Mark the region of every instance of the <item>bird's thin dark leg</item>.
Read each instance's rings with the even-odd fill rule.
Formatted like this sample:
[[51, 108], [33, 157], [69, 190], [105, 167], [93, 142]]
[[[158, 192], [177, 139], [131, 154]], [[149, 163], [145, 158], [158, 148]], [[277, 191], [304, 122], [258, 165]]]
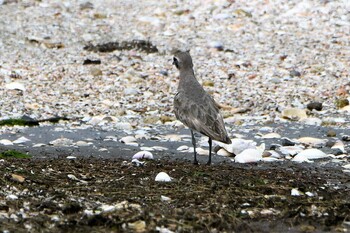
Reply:
[[196, 141], [194, 135], [193, 130], [191, 130], [192, 139], [192, 143], [194, 148], [194, 162], [193, 162], [196, 166], [198, 164], [196, 150]]
[[212, 164], [211, 163], [211, 159], [212, 149], [212, 140], [210, 137], [208, 141], [209, 145], [209, 158], [207, 164], [208, 165]]

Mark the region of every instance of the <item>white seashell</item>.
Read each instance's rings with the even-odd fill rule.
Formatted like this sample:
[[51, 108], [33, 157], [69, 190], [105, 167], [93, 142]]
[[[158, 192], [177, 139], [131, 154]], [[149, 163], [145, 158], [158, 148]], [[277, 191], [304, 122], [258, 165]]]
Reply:
[[117, 142], [118, 140], [118, 138], [114, 136], [106, 136], [104, 140], [102, 141], [113, 141]]
[[155, 26], [159, 26], [161, 22], [160, 19], [156, 18], [157, 17], [145, 16], [141, 16], [137, 19], [142, 22], [151, 24]]
[[308, 191], [304, 193], [309, 197], [314, 197], [316, 195], [313, 193]]
[[269, 133], [264, 135], [260, 138], [267, 139], [281, 138], [281, 135], [277, 133]]
[[229, 152], [234, 154], [237, 155], [246, 149], [255, 148], [256, 148], [256, 142], [255, 142], [251, 140], [246, 140], [238, 138], [231, 139], [232, 143], [230, 144], [226, 144], [216, 141], [214, 142], [217, 144], [222, 147]]
[[188, 151], [189, 147], [185, 145], [183, 145], [179, 147], [176, 149], [179, 151]]
[[9, 200], [17, 200], [18, 198], [18, 196], [13, 194], [10, 194], [6, 196], [6, 199]]
[[87, 123], [93, 125], [97, 125], [102, 122], [102, 121], [104, 117], [104, 115], [99, 115], [101, 116], [95, 116], [91, 118], [90, 119]]
[[7, 146], [9, 145], [13, 145], [13, 142], [9, 141], [11, 140], [6, 139], [2, 139], [1, 141], [0, 139], [0, 144]]
[[289, 119], [302, 119], [307, 118], [306, 110], [305, 109], [291, 108], [286, 108], [288, 109], [284, 109], [281, 114], [282, 118]]
[[164, 151], [168, 150], [168, 148], [160, 146], [153, 146], [152, 148], [157, 151]]
[[161, 201], [163, 201], [167, 202], [171, 201], [171, 198], [166, 196], [161, 195]]
[[67, 156], [66, 159], [73, 160], [77, 158], [76, 156]]
[[301, 152], [304, 148], [301, 146], [283, 146], [285, 147], [280, 147], [279, 146], [278, 151], [281, 153], [286, 156], [289, 155], [293, 156]]
[[160, 172], [160, 174], [159, 172], [155, 178], [155, 181], [160, 182], [170, 182], [172, 179], [168, 174], [164, 172]]
[[142, 162], [137, 159], [132, 159], [131, 163], [136, 166], [139, 167], [139, 166], [143, 166], [145, 163], [146, 162]]
[[338, 149], [342, 151], [344, 153], [346, 153], [345, 146], [343, 142], [339, 140], [337, 140], [335, 144], [330, 148], [333, 149]]
[[48, 145], [41, 143], [36, 143], [38, 144], [35, 144], [32, 146], [36, 148], [37, 147], [44, 147]]
[[12, 82], [5, 85], [6, 90], [7, 89], [12, 90], [20, 90], [24, 92], [25, 91], [25, 87], [24, 84], [17, 82]]
[[311, 148], [312, 149], [308, 149], [304, 150], [297, 154], [297, 156], [302, 156], [308, 159], [317, 159], [326, 158], [330, 156], [326, 154], [320, 150], [319, 149]]
[[72, 180], [79, 181], [79, 180], [76, 176], [72, 174], [68, 174], [67, 177]]
[[143, 151], [153, 151], [155, 150], [151, 147], [141, 147], [139, 148]]
[[327, 140], [323, 139], [316, 138], [310, 137], [303, 137], [298, 139], [297, 140], [297, 141], [305, 145], [314, 146], [316, 147], [325, 145]]
[[119, 122], [114, 124], [114, 128], [121, 130], [131, 130], [133, 128], [131, 124], [127, 122]]
[[291, 196], [299, 196], [303, 195], [302, 192], [301, 193], [298, 189], [294, 188], [291, 190]]
[[61, 220], [59, 216], [57, 215], [51, 215], [51, 221], [54, 222], [59, 222]]
[[140, 151], [133, 155], [132, 159], [154, 159], [153, 154], [151, 152], [147, 151]]
[[249, 148], [251, 149], [246, 149], [236, 156], [234, 160], [238, 163], [251, 163], [260, 161], [262, 158], [262, 154], [261, 150], [255, 149]]
[[51, 145], [59, 147], [62, 146], [62, 147], [71, 146], [73, 145], [73, 140], [66, 138], [59, 138], [57, 139], [49, 142], [50, 146]]
[[210, 41], [208, 44], [209, 47], [213, 48], [222, 49], [223, 47], [223, 43], [219, 41]]
[[78, 179], [75, 175], [72, 174], [68, 174], [67, 177], [72, 180], [81, 182], [82, 183], [87, 184], [88, 182], [87, 181]]
[[125, 88], [123, 91], [125, 95], [137, 95], [139, 92], [137, 89], [129, 87], [130, 88]]
[[272, 127], [264, 126], [266, 127], [262, 127], [258, 130], [261, 132], [272, 133], [273, 132], [273, 128]]
[[116, 210], [116, 206], [115, 205], [101, 204], [103, 205], [99, 206], [100, 211], [103, 213], [108, 213], [112, 212]]
[[97, 151], [104, 152], [108, 151], [108, 149], [106, 148], [101, 148]]
[[136, 142], [131, 142], [129, 143], [125, 143], [126, 145], [131, 146], [137, 147], [140, 145]]
[[275, 151], [271, 150], [268, 151], [271, 155], [268, 157], [273, 158], [279, 159], [284, 158], [284, 156]]
[[81, 147], [86, 146], [88, 146], [92, 144], [91, 142], [79, 141], [75, 143], [77, 144], [76, 145]]
[[261, 161], [266, 162], [272, 162], [279, 161], [281, 160], [276, 158], [270, 157], [265, 157], [261, 159]]
[[178, 142], [182, 140], [182, 139], [181, 135], [169, 134], [171, 135], [166, 135], [165, 138], [166, 140], [172, 142], [176, 141]]
[[216, 154], [222, 156], [232, 156], [234, 155], [223, 148], [222, 147], [219, 151], [218, 150]]
[[350, 164], [348, 164], [341, 167], [344, 167], [342, 168], [350, 169]]
[[24, 143], [30, 141], [31, 141], [31, 140], [27, 138], [22, 136], [23, 137], [21, 137], [16, 140], [12, 142], [15, 144], [19, 144]]
[[292, 157], [291, 161], [300, 163], [305, 162], [311, 163], [314, 161], [310, 161], [306, 156], [298, 154], [299, 155], [296, 155], [293, 159]]
[[99, 116], [95, 116], [90, 119], [87, 123], [93, 125], [102, 125], [106, 123], [107, 122], [116, 122], [119, 120], [116, 117], [103, 115], [97, 115]]
[[348, 105], [344, 107], [339, 110], [344, 111], [350, 112], [350, 105]]
[[305, 118], [300, 121], [307, 125], [313, 125], [320, 126], [322, 124], [322, 120], [321, 119], [312, 117], [313, 118]]
[[197, 154], [202, 155], [209, 155], [209, 150], [204, 149], [199, 147], [200, 148], [196, 148], [196, 150]]
[[136, 138], [133, 136], [126, 136], [122, 138], [120, 140], [118, 140], [122, 143], [129, 144], [127, 143], [137, 142]]

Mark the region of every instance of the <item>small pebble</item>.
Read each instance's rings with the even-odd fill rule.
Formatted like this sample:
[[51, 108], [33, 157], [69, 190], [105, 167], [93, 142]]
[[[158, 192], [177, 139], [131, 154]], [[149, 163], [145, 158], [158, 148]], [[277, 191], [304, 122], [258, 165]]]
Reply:
[[309, 102], [311, 103], [307, 104], [307, 109], [311, 111], [314, 109], [318, 111], [321, 111], [323, 107], [322, 104], [323, 103], [317, 102]]
[[343, 141], [350, 141], [350, 135], [343, 135], [342, 138]]
[[337, 135], [335, 131], [334, 130], [330, 130], [328, 131], [327, 132], [327, 137], [335, 137]]
[[290, 76], [293, 77], [300, 77], [301, 75], [301, 73], [299, 71], [295, 70], [291, 70], [290, 72]]
[[172, 179], [168, 174], [164, 172], [160, 172], [160, 174], [159, 172], [155, 178], [155, 181], [160, 182], [170, 182]]

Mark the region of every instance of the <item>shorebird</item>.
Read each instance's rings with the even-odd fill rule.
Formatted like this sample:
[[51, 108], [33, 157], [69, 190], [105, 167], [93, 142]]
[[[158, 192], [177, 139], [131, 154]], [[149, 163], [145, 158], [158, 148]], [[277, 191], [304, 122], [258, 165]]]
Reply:
[[177, 119], [187, 126], [191, 130], [192, 142], [194, 149], [194, 164], [198, 164], [196, 149], [196, 142], [193, 131], [196, 131], [208, 137], [209, 149], [209, 159], [207, 163], [209, 165], [211, 164], [212, 144], [212, 140], [219, 141], [228, 144], [232, 143], [227, 134], [224, 123], [219, 111], [218, 105], [214, 100], [202, 87], [195, 77], [193, 67], [192, 59], [189, 52], [176, 52], [173, 59], [173, 63], [179, 71], [180, 75], [179, 74], [180, 79], [177, 92], [174, 98], [174, 111]]

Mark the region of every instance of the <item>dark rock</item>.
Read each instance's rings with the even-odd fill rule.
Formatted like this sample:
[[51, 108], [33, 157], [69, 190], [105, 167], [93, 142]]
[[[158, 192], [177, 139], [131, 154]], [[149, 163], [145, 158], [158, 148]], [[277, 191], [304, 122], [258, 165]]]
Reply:
[[282, 146], [294, 146], [296, 143], [289, 139], [290, 138], [283, 137], [282, 140]]
[[328, 140], [326, 143], [326, 147], [329, 147], [330, 148], [335, 145], [335, 140]]
[[101, 60], [99, 59], [94, 60], [92, 59], [85, 59], [83, 63], [83, 65], [97, 64], [101, 64]]
[[343, 141], [350, 141], [350, 135], [343, 135], [342, 138]]
[[90, 2], [84, 2], [86, 3], [82, 3], [81, 2], [80, 7], [81, 10], [92, 9], [94, 8], [94, 5]]
[[301, 75], [301, 73], [299, 71], [295, 70], [291, 70], [290, 72], [290, 76], [293, 77], [300, 77]]
[[343, 153], [343, 151], [341, 149], [337, 148], [333, 149], [332, 150], [332, 154], [337, 155], [342, 155]]
[[275, 150], [279, 148], [280, 147], [282, 146], [278, 144], [273, 144], [270, 146], [270, 150]]
[[314, 109], [318, 111], [321, 111], [323, 107], [322, 104], [323, 103], [317, 102], [309, 102], [311, 103], [307, 104], [307, 109], [311, 111]]
[[160, 74], [164, 76], [168, 76], [168, 71], [166, 70], [162, 70], [161, 69]]

